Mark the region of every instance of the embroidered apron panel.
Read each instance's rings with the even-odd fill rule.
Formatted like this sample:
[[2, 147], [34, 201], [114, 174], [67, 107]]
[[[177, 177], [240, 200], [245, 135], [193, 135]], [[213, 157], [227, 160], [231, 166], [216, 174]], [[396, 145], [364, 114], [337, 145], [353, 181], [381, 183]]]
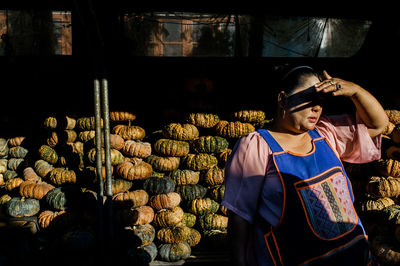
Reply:
[[339, 167], [335, 167], [320, 175], [297, 183], [295, 185], [297, 191], [303, 206], [308, 223], [312, 231], [319, 237], [326, 240], [335, 239], [351, 231], [355, 227], [358, 222], [358, 217], [354, 209], [348, 188], [347, 180], [343, 173]]

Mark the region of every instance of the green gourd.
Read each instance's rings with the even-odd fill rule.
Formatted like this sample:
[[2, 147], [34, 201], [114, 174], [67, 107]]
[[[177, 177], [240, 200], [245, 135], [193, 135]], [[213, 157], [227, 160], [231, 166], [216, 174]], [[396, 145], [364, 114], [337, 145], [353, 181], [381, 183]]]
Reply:
[[207, 188], [199, 184], [189, 184], [191, 185], [186, 185], [176, 186], [175, 191], [181, 195], [182, 200], [187, 202], [193, 200], [193, 199], [202, 198], [206, 195], [207, 191]]
[[192, 141], [191, 141], [190, 145], [192, 150], [196, 153], [218, 153], [227, 148], [228, 148], [229, 144], [227, 140], [227, 139], [224, 138], [219, 136], [200, 136], [199, 138]]
[[37, 214], [40, 210], [40, 205], [39, 200], [31, 198], [17, 197], [13, 197], [13, 198], [5, 203], [5, 210], [6, 214], [12, 217], [29, 217]]

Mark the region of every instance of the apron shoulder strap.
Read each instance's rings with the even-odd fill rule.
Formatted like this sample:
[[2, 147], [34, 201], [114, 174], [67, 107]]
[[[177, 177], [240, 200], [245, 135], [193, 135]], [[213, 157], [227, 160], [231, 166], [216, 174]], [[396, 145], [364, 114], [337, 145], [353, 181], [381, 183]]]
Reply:
[[314, 129], [309, 131], [308, 132], [312, 139], [320, 138], [322, 136]]
[[280, 152], [284, 150], [282, 148], [278, 143], [266, 129], [258, 129], [257, 131], [264, 139], [267, 142], [273, 153]]

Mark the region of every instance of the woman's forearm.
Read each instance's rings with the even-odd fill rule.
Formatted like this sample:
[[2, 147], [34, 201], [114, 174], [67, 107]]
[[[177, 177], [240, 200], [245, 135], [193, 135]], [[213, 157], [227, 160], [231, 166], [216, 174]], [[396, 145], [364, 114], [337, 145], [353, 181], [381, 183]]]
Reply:
[[342, 96], [349, 97], [355, 105], [358, 114], [367, 127], [370, 136], [374, 137], [382, 133], [388, 122], [388, 118], [382, 106], [374, 96], [360, 86], [352, 82], [337, 78], [333, 78], [325, 71], [323, 70], [322, 81], [315, 85], [317, 92], [330, 93], [334, 96]]
[[228, 234], [228, 240], [231, 256], [232, 265], [239, 266], [243, 266], [247, 265], [246, 262], [246, 248], [248, 241], [250, 226], [249, 222], [245, 220], [241, 217], [232, 212], [229, 213]]
[[357, 112], [360, 117], [367, 127], [370, 136], [374, 137], [382, 133], [388, 122], [388, 118], [384, 110], [384, 109], [375, 97], [363, 88], [359, 87], [357, 91], [351, 98], [356, 107]]

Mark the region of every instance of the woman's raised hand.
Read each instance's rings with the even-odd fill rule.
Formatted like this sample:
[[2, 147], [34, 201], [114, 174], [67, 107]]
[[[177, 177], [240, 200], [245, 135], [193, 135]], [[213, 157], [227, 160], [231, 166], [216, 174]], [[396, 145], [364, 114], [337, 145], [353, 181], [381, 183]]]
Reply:
[[348, 81], [338, 78], [334, 78], [332, 77], [324, 70], [322, 74], [322, 81], [316, 84], [315, 87], [317, 92], [330, 93], [334, 96], [342, 96], [351, 97], [355, 95], [360, 89], [360, 86], [352, 82]]

